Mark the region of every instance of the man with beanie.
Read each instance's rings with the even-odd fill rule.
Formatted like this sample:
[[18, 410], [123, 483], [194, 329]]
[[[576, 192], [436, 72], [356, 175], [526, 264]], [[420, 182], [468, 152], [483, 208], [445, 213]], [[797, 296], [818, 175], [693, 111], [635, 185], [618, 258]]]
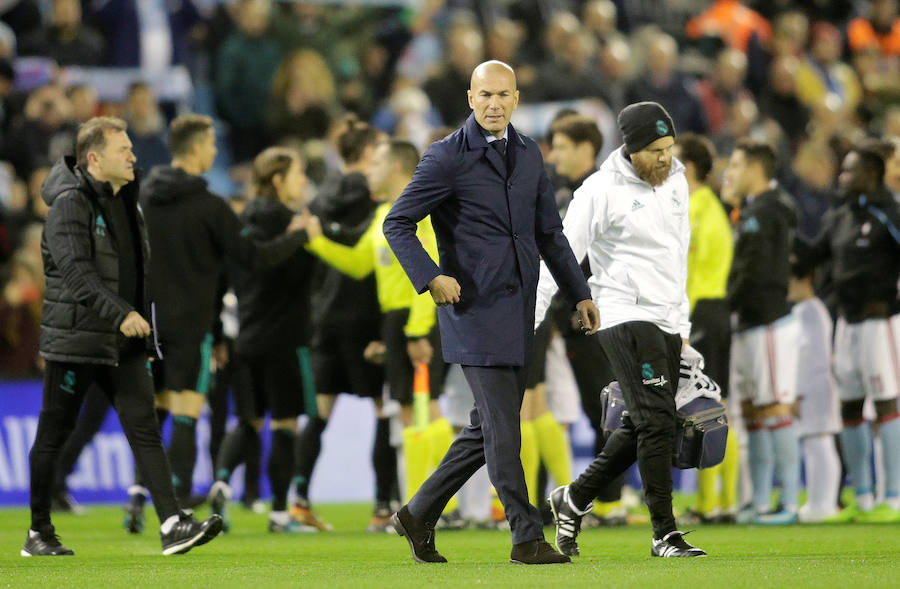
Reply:
[[[675, 130], [669, 114], [656, 102], [640, 102], [628, 106], [619, 113], [618, 123], [624, 142], [576, 192], [564, 221], [564, 232], [578, 260], [587, 255], [593, 275], [587, 280], [600, 313], [600, 330], [596, 333], [621, 386], [629, 412], [622, 427], [612, 433], [598, 456], [572, 484], [556, 488], [548, 498], [557, 526], [556, 545], [565, 555], [578, 555], [577, 537], [583, 516], [592, 510], [592, 502], [602, 488], [637, 460], [653, 524], [652, 555], [663, 557], [704, 557], [706, 552], [687, 543], [676, 526], [672, 508], [671, 459], [675, 433], [675, 398], [681, 350], [690, 335], [689, 304], [686, 292], [687, 263], [690, 235], [688, 207], [689, 191], [682, 163], [672, 158]], [[549, 269], [542, 264], [536, 311], [536, 325], [542, 321], [556, 287]]]

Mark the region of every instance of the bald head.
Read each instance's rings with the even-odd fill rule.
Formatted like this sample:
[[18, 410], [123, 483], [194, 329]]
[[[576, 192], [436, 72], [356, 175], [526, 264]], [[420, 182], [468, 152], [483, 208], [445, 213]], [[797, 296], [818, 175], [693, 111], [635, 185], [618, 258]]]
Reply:
[[487, 79], [498, 77], [511, 77], [512, 89], [516, 90], [516, 80], [515, 73], [512, 67], [505, 63], [497, 60], [490, 60], [480, 64], [473, 70], [470, 82], [470, 90], [473, 90], [477, 84], [483, 84]]
[[495, 59], [480, 64], [474, 70], [471, 77], [470, 88], [467, 93], [469, 105], [472, 109], [476, 120], [481, 127], [498, 138], [502, 137], [510, 120], [512, 112], [517, 106], [519, 98], [514, 70], [508, 65]]

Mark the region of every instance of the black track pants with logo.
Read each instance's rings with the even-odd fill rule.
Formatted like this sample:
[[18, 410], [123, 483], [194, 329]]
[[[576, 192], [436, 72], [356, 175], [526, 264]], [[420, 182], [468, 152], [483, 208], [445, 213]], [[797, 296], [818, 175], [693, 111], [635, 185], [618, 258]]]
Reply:
[[674, 398], [679, 376], [681, 341], [680, 335], [666, 333], [652, 323], [636, 321], [622, 324], [602, 330], [597, 334], [623, 392], [628, 412], [624, 425], [611, 434], [602, 451], [570, 488], [572, 500], [580, 508], [586, 507], [605, 485], [637, 460], [656, 538], [660, 538], [676, 528], [672, 508], [672, 456], [676, 423]]
[[161, 522], [179, 512], [172, 485], [170, 468], [162, 445], [161, 434], [154, 408], [153, 386], [146, 354], [137, 354], [121, 358], [118, 366], [47, 361], [42, 406], [35, 441], [30, 454], [32, 528], [36, 530], [50, 523], [51, 496], [54, 489], [54, 471], [60, 451], [76, 424], [86, 392], [91, 384], [96, 384], [106, 395], [115, 408], [139, 469], [143, 473], [156, 510]]

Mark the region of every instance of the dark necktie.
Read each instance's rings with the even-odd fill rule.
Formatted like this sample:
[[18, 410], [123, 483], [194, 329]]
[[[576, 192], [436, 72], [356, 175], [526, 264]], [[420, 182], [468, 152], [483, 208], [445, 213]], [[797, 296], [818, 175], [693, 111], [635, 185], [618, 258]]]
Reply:
[[506, 153], [507, 139], [505, 138], [501, 138], [490, 143], [491, 147], [493, 147], [501, 156], [505, 160]]

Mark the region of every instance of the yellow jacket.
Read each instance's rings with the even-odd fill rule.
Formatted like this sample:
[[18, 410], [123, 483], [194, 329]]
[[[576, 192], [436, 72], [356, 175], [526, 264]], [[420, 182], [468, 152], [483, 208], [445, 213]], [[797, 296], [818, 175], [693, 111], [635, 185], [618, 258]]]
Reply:
[[687, 293], [691, 310], [699, 299], [721, 299], [726, 296], [727, 282], [733, 255], [733, 237], [730, 223], [722, 205], [715, 193], [708, 186], [703, 186], [690, 195], [689, 204], [689, 212], [691, 235], [688, 257]]
[[[407, 336], [413, 338], [427, 336], [435, 323], [436, 307], [429, 293], [418, 294], [386, 241], [382, 229], [383, 222], [391, 207], [391, 203], [383, 203], [376, 210], [371, 224], [356, 244], [352, 247], [337, 243], [323, 236], [318, 237], [308, 242], [307, 249], [333, 267], [355, 279], [361, 279], [375, 271], [378, 300], [383, 313], [409, 307], [410, 313], [404, 331]], [[417, 235], [426, 250], [437, 264], [438, 258], [436, 238], [429, 216], [418, 223]]]

